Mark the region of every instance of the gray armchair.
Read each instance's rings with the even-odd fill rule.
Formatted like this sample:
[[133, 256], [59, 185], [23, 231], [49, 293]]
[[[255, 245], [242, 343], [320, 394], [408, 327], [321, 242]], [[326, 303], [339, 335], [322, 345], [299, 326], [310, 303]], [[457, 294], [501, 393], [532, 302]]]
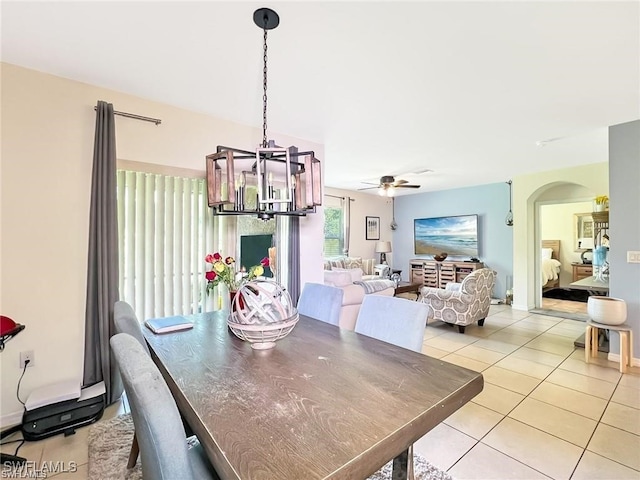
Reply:
[[466, 326], [475, 322], [482, 326], [489, 311], [492, 291], [495, 283], [495, 272], [488, 268], [481, 268], [473, 272], [463, 279], [462, 283], [450, 283], [443, 289], [425, 287], [421, 288], [421, 301], [429, 306], [429, 319], [436, 319], [454, 325], [458, 325], [459, 333], [464, 333]]

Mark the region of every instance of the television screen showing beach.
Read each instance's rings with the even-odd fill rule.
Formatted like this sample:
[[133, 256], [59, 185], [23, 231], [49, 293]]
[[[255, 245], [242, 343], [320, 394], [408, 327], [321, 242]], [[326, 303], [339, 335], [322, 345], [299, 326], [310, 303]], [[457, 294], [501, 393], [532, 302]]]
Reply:
[[414, 232], [415, 254], [421, 254], [434, 255], [445, 251], [450, 256], [461, 256], [478, 257], [477, 215], [459, 216], [418, 219], [414, 219]]

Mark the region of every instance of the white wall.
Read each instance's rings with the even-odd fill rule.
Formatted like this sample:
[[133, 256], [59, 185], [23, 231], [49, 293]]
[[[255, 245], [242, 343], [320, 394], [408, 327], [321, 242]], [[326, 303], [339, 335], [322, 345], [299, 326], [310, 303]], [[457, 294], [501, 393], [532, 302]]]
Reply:
[[[350, 243], [349, 256], [356, 256], [364, 258], [375, 258], [379, 261], [379, 254], [375, 254], [375, 248], [376, 240], [366, 240], [365, 231], [366, 216], [380, 217], [380, 241], [392, 241], [392, 231], [390, 227], [392, 219], [392, 202], [391, 198], [354, 191], [350, 191], [326, 187], [324, 193], [340, 197], [349, 197], [355, 200], [351, 202]], [[387, 263], [393, 267], [393, 252], [387, 255]], [[392, 250], [394, 245], [392, 242]]]
[[[162, 119], [161, 126], [117, 116], [117, 158], [199, 170], [205, 172], [205, 155], [214, 152], [217, 145], [221, 144], [251, 149], [261, 142], [261, 130], [93, 86], [2, 63], [1, 68], [2, 131], [1, 224], [0, 312], [27, 326], [25, 330], [8, 344], [1, 358], [1, 405], [2, 425], [8, 425], [10, 419], [20, 419], [21, 407], [14, 396], [20, 372], [18, 366], [19, 352], [25, 350], [35, 351], [35, 365], [29, 368], [22, 383], [21, 394], [24, 399], [33, 388], [65, 379], [81, 379], [83, 353], [89, 206], [95, 118], [94, 107], [98, 99], [110, 102], [119, 110]], [[323, 215], [321, 210], [301, 220], [301, 282], [322, 281]], [[297, 145], [302, 150], [313, 149], [319, 159], [324, 160], [323, 145], [275, 134], [273, 138], [281, 145]]]

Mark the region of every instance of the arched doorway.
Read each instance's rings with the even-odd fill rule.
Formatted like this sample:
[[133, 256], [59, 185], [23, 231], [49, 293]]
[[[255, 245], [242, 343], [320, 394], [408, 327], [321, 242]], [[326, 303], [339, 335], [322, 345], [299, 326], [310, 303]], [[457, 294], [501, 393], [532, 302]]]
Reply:
[[[535, 259], [534, 268], [529, 271], [528, 281], [535, 285], [534, 309], [543, 309], [543, 290], [550, 294], [556, 291], [562, 294], [573, 280], [573, 265], [581, 262], [582, 250], [577, 244], [583, 240], [577, 240], [576, 220], [578, 216], [591, 211], [591, 202], [596, 193], [586, 186], [573, 182], [563, 181], [547, 183], [541, 186], [531, 194], [528, 200], [534, 213], [534, 240], [531, 244], [530, 255]], [[554, 249], [553, 256], [561, 264], [557, 266], [558, 275], [557, 280], [553, 281], [548, 271], [543, 276], [542, 248], [543, 242], [554, 242]], [[571, 312], [570, 303], [559, 302], [546, 302], [544, 310], [554, 310], [553, 305], [558, 305], [558, 312]], [[585, 310], [576, 304], [574, 313], [579, 313]], [[549, 277], [548, 283], [543, 282]]]

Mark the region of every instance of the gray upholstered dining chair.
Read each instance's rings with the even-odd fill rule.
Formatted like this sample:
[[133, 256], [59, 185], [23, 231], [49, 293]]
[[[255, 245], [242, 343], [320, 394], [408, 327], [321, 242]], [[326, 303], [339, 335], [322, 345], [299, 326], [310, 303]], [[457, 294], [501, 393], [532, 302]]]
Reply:
[[[421, 353], [428, 313], [428, 308], [425, 304], [401, 298], [375, 295], [366, 295], [364, 299], [356, 321], [355, 332], [364, 335], [404, 348]], [[414, 472], [413, 445], [409, 445], [408, 452], [407, 479], [413, 480]]]
[[140, 449], [143, 480], [202, 479], [219, 479], [200, 445], [189, 448], [177, 406], [159, 370], [137, 340], [130, 335], [122, 333], [114, 336], [110, 339], [111, 348], [117, 361], [129, 402]]
[[[126, 301], [117, 301], [114, 305], [114, 320], [115, 328], [117, 333], [125, 333], [134, 337], [142, 346], [147, 355], [151, 355], [143, 335], [140, 324], [132, 307]], [[139, 447], [137, 439], [137, 434], [135, 431], [127, 464], [127, 468], [133, 468], [136, 464], [139, 453]]]
[[303, 315], [338, 326], [339, 324], [343, 298], [343, 291], [341, 288], [315, 283], [305, 283], [297, 305], [298, 312]]
[[140, 323], [132, 307], [126, 301], [117, 301], [114, 305], [114, 322], [117, 333], [126, 333], [137, 339], [143, 347], [147, 354], [150, 354], [149, 349], [143, 335]]
[[362, 334], [408, 349], [421, 353], [428, 313], [428, 306], [422, 303], [400, 298], [374, 295], [366, 295], [364, 299], [356, 321], [355, 332]]
[[[114, 320], [115, 328], [117, 333], [125, 333], [134, 337], [142, 346], [147, 355], [151, 355], [142, 331], [141, 325], [132, 307], [126, 301], [117, 301], [114, 305]], [[132, 444], [127, 465], [127, 468], [133, 468], [136, 464], [139, 453], [139, 447], [136, 433], [134, 433]], [[182, 420], [187, 436], [193, 435], [192, 430], [184, 418]]]

